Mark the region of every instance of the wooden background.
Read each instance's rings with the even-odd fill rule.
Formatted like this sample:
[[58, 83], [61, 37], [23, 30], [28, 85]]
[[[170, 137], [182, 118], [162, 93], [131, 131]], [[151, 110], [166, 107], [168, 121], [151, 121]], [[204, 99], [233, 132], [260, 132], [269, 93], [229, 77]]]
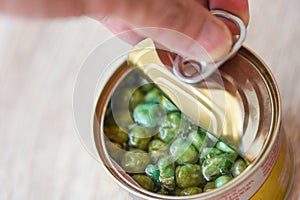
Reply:
[[[90, 156], [82, 146], [74, 128], [72, 108], [72, 93], [77, 74], [84, 59], [88, 56], [89, 52], [110, 35], [99, 23], [88, 18], [60, 19], [48, 21], [18, 19], [0, 16], [0, 200], [31, 199], [37, 200], [60, 199], [80, 200], [85, 199], [130, 199], [128, 193], [120, 189], [103, 170], [101, 165]], [[279, 0], [268, 1], [264, 0], [250, 0], [251, 18], [246, 45], [257, 52], [268, 64], [276, 77], [282, 97], [283, 121], [287, 134], [293, 146], [296, 160], [296, 168], [300, 168], [300, 88], [300, 2], [296, 0], [285, 1]], [[295, 182], [290, 199], [299, 199], [300, 181], [300, 176], [297, 172]]]

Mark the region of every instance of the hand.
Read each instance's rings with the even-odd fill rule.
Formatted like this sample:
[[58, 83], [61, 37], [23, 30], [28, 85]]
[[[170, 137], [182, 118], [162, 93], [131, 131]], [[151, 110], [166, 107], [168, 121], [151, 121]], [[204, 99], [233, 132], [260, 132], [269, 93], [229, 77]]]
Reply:
[[[33, 17], [61, 17], [87, 15], [95, 17], [114, 33], [118, 33], [135, 28], [151, 27], [155, 27], [171, 29], [182, 33], [196, 41], [196, 44], [202, 46], [214, 60], [220, 59], [229, 52], [232, 45], [232, 32], [236, 32], [229, 23], [214, 16], [209, 11], [209, 9], [220, 9], [225, 10], [241, 18], [247, 26], [249, 18], [248, 0], [149, 0], [50, 0], [31, 0], [25, 1], [19, 0], [6, 0], [0, 2], [0, 10], [7, 13]], [[170, 35], [165, 32], [160, 32], [146, 31], [141, 29], [132, 33], [129, 39], [130, 42], [135, 42], [142, 37], [151, 37], [168, 48], [187, 56], [200, 59], [206, 56], [196, 47], [194, 42], [179, 42], [175, 35]]]

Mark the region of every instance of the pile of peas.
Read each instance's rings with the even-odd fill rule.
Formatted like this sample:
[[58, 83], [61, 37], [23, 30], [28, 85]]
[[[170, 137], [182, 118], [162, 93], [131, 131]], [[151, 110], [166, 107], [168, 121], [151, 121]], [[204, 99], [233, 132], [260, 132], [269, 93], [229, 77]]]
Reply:
[[196, 125], [182, 113], [178, 109], [155, 85], [147, 81], [145, 77], [137, 71], [133, 71], [118, 85], [109, 103], [105, 117], [104, 126], [104, 132], [106, 136], [106, 147], [112, 159], [120, 165], [140, 186], [149, 191], [165, 195], [183, 196], [196, 194], [209, 191], [222, 186], [243, 172], [249, 164], [240, 157], [237, 152], [216, 138], [200, 127]]

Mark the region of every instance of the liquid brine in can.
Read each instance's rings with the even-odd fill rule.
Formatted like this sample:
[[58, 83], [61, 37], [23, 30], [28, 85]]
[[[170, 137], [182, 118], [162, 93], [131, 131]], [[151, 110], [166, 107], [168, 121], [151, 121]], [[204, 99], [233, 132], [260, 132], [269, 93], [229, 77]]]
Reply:
[[[130, 175], [130, 173], [126, 173], [124, 170], [112, 156], [107, 143], [108, 139], [105, 134], [105, 119], [114, 93], [125, 78], [127, 78], [136, 71], [126, 63], [116, 66], [104, 76], [108, 77], [104, 84], [105, 86], [101, 89], [97, 104], [95, 111], [94, 132], [94, 141], [101, 161], [105, 169], [121, 187], [130, 192], [134, 198], [141, 199], [249, 199], [286, 199], [293, 181], [294, 165], [294, 159], [291, 146], [284, 132], [281, 116], [281, 105], [279, 92], [274, 78], [270, 70], [264, 62], [256, 55], [246, 47], [242, 47], [235, 56], [225, 63], [219, 68], [219, 72], [222, 78], [225, 90], [238, 98], [242, 106], [244, 120], [243, 125], [244, 131], [251, 131], [253, 134], [253, 138], [261, 138], [264, 144], [257, 145], [262, 147], [257, 156], [242, 173], [223, 186], [206, 192], [188, 196], [165, 195], [147, 191], [134, 181]], [[127, 116], [129, 121], [132, 120], [128, 111]]]

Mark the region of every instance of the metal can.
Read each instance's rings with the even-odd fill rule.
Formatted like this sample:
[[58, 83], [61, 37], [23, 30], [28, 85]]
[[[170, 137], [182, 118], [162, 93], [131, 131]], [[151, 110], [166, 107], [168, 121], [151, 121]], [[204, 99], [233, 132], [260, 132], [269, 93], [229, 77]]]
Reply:
[[133, 70], [125, 64], [118, 67], [108, 75], [109, 79], [100, 93], [95, 111], [94, 132], [94, 139], [97, 150], [105, 169], [115, 180], [122, 187], [129, 191], [135, 198], [148, 199], [252, 199], [283, 199], [287, 198], [293, 181], [294, 167], [294, 159], [291, 145], [286, 136], [283, 127], [281, 117], [281, 105], [279, 92], [274, 78], [270, 70], [264, 62], [255, 54], [246, 47], [242, 47], [234, 57], [221, 66], [220, 71], [225, 84], [226, 89], [235, 91], [237, 96], [241, 99], [245, 113], [245, 118], [244, 127], [253, 131], [254, 137], [263, 137], [265, 141], [259, 155], [238, 178], [234, 179], [224, 186], [214, 190], [196, 195], [181, 197], [160, 195], [149, 192], [143, 189], [130, 178], [110, 157], [105, 145], [105, 139], [103, 131], [103, 123], [107, 107], [113, 92], [122, 79]]

